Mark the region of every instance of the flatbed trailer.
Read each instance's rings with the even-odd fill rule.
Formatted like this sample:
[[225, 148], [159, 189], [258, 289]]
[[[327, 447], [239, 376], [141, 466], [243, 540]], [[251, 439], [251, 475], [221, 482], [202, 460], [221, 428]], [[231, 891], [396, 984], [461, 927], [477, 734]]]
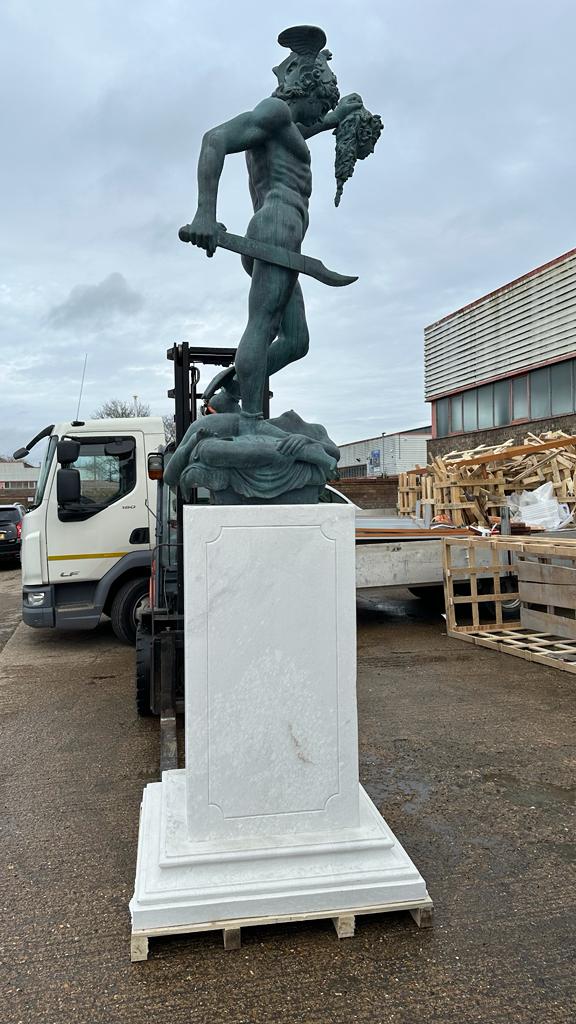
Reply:
[[[174, 388], [167, 393], [175, 400], [175, 442], [149, 456], [149, 473], [157, 482], [156, 532], [151, 571], [150, 604], [142, 609], [136, 637], [136, 680], [137, 708], [141, 715], [153, 714], [161, 716], [161, 770], [177, 767], [176, 715], [183, 710], [184, 678], [184, 630], [182, 534], [183, 499], [179, 491], [174, 492], [163, 483], [163, 467], [198, 414], [200, 365], [230, 366], [235, 356], [235, 349], [194, 348], [184, 343], [170, 348], [167, 355], [174, 367]], [[444, 536], [474, 536], [473, 529], [428, 526], [421, 520], [404, 517], [372, 517], [358, 511], [356, 526], [356, 590], [402, 587], [409, 589], [415, 596], [440, 601], [443, 593], [443, 570], [442, 541]], [[512, 565], [507, 562], [502, 565], [502, 589], [514, 590]], [[202, 495], [195, 490], [190, 503], [202, 502]], [[515, 616], [518, 609], [511, 607], [503, 611]]]

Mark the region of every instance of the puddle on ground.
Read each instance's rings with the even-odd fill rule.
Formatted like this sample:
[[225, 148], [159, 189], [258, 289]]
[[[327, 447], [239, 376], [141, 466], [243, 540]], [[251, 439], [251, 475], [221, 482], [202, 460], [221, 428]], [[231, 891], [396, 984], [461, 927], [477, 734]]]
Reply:
[[411, 778], [405, 782], [399, 782], [399, 788], [404, 795], [403, 810], [409, 813], [414, 813], [420, 810], [421, 805], [429, 798], [431, 788], [430, 784], [420, 780]]
[[503, 789], [504, 793], [512, 802], [522, 806], [548, 807], [552, 804], [576, 806], [576, 787], [567, 788], [547, 783], [531, 783], [527, 786], [523, 785], [518, 779], [510, 775], [490, 772], [483, 775], [483, 781], [492, 782]]
[[[429, 799], [432, 787], [430, 783], [413, 777], [399, 777], [394, 770], [387, 768], [385, 772], [385, 778], [370, 781], [368, 787], [372, 798], [383, 803], [392, 796], [396, 794], [400, 797], [402, 809], [410, 814], [419, 812], [423, 804]], [[376, 764], [378, 759], [368, 758], [367, 763], [373, 768]]]

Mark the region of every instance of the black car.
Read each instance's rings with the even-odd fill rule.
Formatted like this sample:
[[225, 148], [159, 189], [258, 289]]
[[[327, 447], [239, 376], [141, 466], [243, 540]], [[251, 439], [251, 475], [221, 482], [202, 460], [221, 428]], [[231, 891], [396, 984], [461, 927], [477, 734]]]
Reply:
[[0, 559], [9, 558], [15, 559], [20, 557], [22, 524], [25, 512], [24, 507], [18, 504], [0, 506]]

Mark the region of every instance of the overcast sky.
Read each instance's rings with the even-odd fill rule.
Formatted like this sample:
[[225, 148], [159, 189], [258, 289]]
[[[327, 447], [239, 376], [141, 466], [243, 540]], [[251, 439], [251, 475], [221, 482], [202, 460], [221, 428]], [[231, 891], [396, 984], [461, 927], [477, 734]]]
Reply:
[[[575, 0], [354, 0], [312, 0], [283, 4], [230, 0], [2, 0], [0, 7], [0, 126], [4, 152], [0, 167], [0, 452], [11, 452], [47, 423], [74, 418], [85, 352], [89, 361], [80, 416], [87, 418], [106, 398], [140, 396], [157, 414], [169, 412], [170, 367], [164, 353], [174, 341], [235, 346], [244, 327], [248, 282], [237, 256], [220, 250], [212, 260], [177, 239], [178, 226], [192, 219], [196, 204], [195, 167], [203, 131], [254, 105], [276, 87], [271, 68], [286, 55], [275, 39], [288, 24], [313, 23], [325, 28], [341, 93], [360, 92], [368, 109], [381, 114], [386, 127], [374, 155], [357, 165], [338, 209], [334, 209], [333, 137], [328, 133], [311, 140], [314, 189], [305, 251], [341, 273], [360, 275], [357, 284], [334, 290], [307, 278], [302, 280], [311, 334], [310, 354], [272, 379], [275, 414], [294, 407], [303, 417], [322, 422], [338, 443], [429, 422], [423, 395], [423, 326], [576, 245], [574, 209], [576, 145], [574, 68]], [[218, 215], [231, 231], [244, 233], [250, 214], [243, 156], [228, 157], [221, 184]]]

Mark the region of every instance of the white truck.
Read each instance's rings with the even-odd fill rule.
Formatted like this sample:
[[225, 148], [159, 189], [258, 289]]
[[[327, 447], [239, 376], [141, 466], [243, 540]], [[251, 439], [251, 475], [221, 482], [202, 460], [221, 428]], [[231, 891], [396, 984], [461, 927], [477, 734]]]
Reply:
[[95, 628], [104, 613], [110, 616], [115, 634], [124, 642], [134, 642], [138, 608], [148, 594], [156, 501], [156, 483], [147, 476], [147, 455], [166, 443], [162, 419], [158, 417], [63, 422], [46, 428], [14, 456], [23, 458], [43, 437], [49, 440], [40, 473], [34, 505], [24, 518], [22, 533], [22, 618], [31, 627], [55, 627], [63, 629]]
[[[138, 609], [148, 594], [156, 508], [156, 481], [148, 478], [147, 458], [166, 443], [161, 417], [135, 418], [67, 422], [48, 426], [14, 455], [23, 458], [43, 438], [49, 438], [40, 473], [34, 505], [25, 517], [22, 532], [22, 618], [27, 625], [40, 628], [87, 629], [97, 626], [103, 614], [110, 616], [115, 634], [124, 642], [134, 643]], [[423, 536], [412, 520], [358, 518], [357, 588], [442, 584], [441, 539], [416, 539]], [[326, 500], [346, 500], [330, 487], [325, 494]]]

